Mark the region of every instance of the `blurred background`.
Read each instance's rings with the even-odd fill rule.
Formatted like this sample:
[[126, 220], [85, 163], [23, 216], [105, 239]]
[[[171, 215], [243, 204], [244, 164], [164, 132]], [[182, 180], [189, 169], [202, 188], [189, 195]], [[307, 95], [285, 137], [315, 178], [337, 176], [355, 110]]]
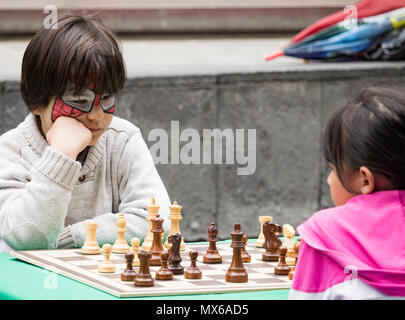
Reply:
[[[170, 136], [172, 121], [178, 121], [179, 130], [194, 129], [202, 135], [203, 129], [244, 129], [246, 146], [248, 129], [256, 129], [255, 154], [255, 171], [248, 175], [237, 175], [238, 164], [212, 164], [157, 163], [157, 167], [171, 198], [183, 206], [181, 228], [186, 241], [206, 240], [209, 223], [216, 222], [221, 240], [227, 238], [235, 223], [241, 223], [243, 231], [250, 237], [257, 237], [260, 232], [259, 215], [269, 215], [280, 225], [287, 223], [296, 227], [318, 210], [332, 205], [326, 180], [329, 171], [322, 156], [320, 140], [323, 128], [331, 112], [343, 104], [363, 87], [370, 85], [400, 85], [405, 79], [405, 65], [403, 61], [309, 61], [285, 55], [270, 61], [263, 59], [270, 53], [284, 48], [296, 34], [316, 21], [356, 3], [348, 0], [248, 0], [206, 0], [66, 1], [0, 0], [0, 102], [3, 112], [0, 121], [0, 133], [10, 130], [23, 120], [27, 113], [19, 91], [19, 82], [22, 57], [29, 40], [38, 31], [53, 8], [57, 8], [57, 14], [102, 12], [104, 21], [118, 36], [121, 41], [128, 75], [126, 86], [119, 94], [119, 102], [116, 114], [132, 122], [140, 128], [149, 148], [156, 142], [147, 139], [152, 129], [163, 128]], [[225, 155], [226, 140], [220, 147]]]

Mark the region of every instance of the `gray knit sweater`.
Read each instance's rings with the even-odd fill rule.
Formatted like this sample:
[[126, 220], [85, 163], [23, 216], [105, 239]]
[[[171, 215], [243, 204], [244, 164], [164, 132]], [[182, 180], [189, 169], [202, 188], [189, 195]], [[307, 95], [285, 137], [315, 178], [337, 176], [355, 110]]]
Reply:
[[127, 222], [126, 240], [137, 237], [142, 241], [147, 232], [148, 226], [146, 206], [151, 203], [151, 197], [155, 197], [160, 209], [158, 214], [165, 219], [164, 228], [167, 234], [169, 227], [168, 217], [170, 201], [167, 192], [155, 167], [150, 153], [139, 129], [128, 121], [114, 116], [109, 128], [99, 139], [96, 145], [90, 147], [84, 164], [73, 160], [52, 148], [41, 134], [34, 114], [30, 113], [25, 120], [14, 129], [3, 134], [0, 138], [0, 252], [7, 252], [11, 248], [17, 250], [81, 247], [86, 237], [84, 222], [88, 219], [99, 222], [96, 237], [100, 245], [114, 242], [117, 237], [116, 213], [124, 212]]

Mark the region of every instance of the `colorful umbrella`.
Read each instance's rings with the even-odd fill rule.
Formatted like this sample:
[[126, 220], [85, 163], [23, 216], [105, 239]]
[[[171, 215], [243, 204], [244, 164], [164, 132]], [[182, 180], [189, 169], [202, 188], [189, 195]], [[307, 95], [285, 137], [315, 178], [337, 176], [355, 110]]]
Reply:
[[[329, 27], [308, 36], [299, 42], [297, 43], [306, 43], [326, 39], [333, 36], [347, 31], [353, 28], [351, 24], [346, 23], [346, 21], [341, 21], [332, 26]], [[382, 14], [374, 16], [368, 17], [363, 18], [356, 21], [355, 25], [358, 26], [368, 23], [376, 23], [383, 22], [387, 18], [392, 17], [401, 16], [405, 15], [405, 7], [398, 9]]]
[[405, 14], [399, 17], [387, 17], [382, 22], [366, 23], [354, 28], [325, 39], [315, 41], [293, 44], [285, 49], [284, 50], [284, 55], [289, 56], [306, 59], [328, 59], [332, 58], [353, 56], [367, 49], [374, 44], [375, 41], [392, 30], [405, 26]]
[[[280, 56], [287, 55], [285, 50], [296, 48], [295, 45], [324, 40], [349, 31], [353, 28], [345, 19], [349, 18], [350, 12], [343, 10], [326, 17], [311, 25], [296, 35], [290, 42], [286, 49], [277, 51], [270, 54], [265, 57], [266, 62]], [[370, 23], [379, 23], [383, 22], [389, 17], [403, 16], [401, 15], [405, 13], [405, 0], [387, 0], [383, 1], [379, 0], [366, 0], [356, 4], [356, 17], [361, 19], [356, 20], [355, 26], [360, 27], [365, 24]], [[352, 49], [348, 49], [348, 52], [356, 51], [355, 48], [361, 48], [366, 46], [366, 42], [363, 38], [361, 43], [353, 44]]]

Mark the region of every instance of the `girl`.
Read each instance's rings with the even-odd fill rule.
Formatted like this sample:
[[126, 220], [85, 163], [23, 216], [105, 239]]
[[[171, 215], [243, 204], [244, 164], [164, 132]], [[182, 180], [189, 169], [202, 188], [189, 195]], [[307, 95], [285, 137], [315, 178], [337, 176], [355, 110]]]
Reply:
[[0, 137], [0, 251], [28, 249], [43, 249], [81, 247], [86, 237], [84, 223], [87, 218], [98, 222], [97, 239], [100, 244], [114, 242], [116, 238], [116, 213], [124, 212], [127, 223], [126, 240], [136, 236], [142, 240], [148, 229], [146, 207], [154, 196], [160, 208], [159, 214], [165, 221], [164, 229], [168, 232], [169, 197], [156, 169], [151, 156], [138, 128], [127, 121], [114, 116], [115, 108], [119, 108], [115, 94], [124, 87], [126, 72], [119, 44], [112, 32], [95, 16], [69, 16], [61, 17], [57, 24], [57, 29], [43, 28], [30, 41], [23, 58], [21, 81], [21, 93], [30, 113], [20, 125]]
[[385, 88], [371, 88], [363, 91], [359, 96], [342, 108], [335, 111], [327, 123], [323, 139], [324, 156], [332, 169], [327, 180], [335, 207], [319, 211], [297, 228], [302, 240], [292, 288], [289, 295], [289, 299], [388, 299], [405, 297], [405, 244], [404, 240], [405, 228], [405, 96], [404, 91]]

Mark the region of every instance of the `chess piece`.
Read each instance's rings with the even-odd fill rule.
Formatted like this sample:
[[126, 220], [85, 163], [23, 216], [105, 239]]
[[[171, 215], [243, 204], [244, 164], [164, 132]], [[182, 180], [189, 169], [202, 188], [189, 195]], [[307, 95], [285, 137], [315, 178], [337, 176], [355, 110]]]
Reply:
[[182, 234], [176, 233], [178, 234], [170, 235], [168, 238], [169, 244], [171, 244], [171, 246], [169, 250], [169, 264], [168, 268], [175, 274], [183, 274], [184, 272], [184, 267], [180, 265], [180, 264], [182, 260], [180, 253], [180, 246], [182, 238]]
[[133, 270], [133, 267], [134, 253], [130, 251], [125, 254], [126, 266], [127, 264], [126, 268], [123, 273], [121, 273], [120, 277], [122, 281], [134, 281], [135, 279], [136, 274], [137, 274], [135, 270]]
[[279, 252], [280, 260], [278, 264], [274, 269], [274, 273], [277, 275], [288, 275], [290, 271], [290, 269], [288, 265], [286, 264], [286, 260], [287, 248], [283, 246], [279, 247]]
[[283, 228], [283, 235], [284, 239], [281, 245], [287, 248], [286, 262], [288, 266], [293, 266], [295, 262], [294, 254], [295, 256], [294, 246], [294, 242], [295, 232], [294, 228], [290, 225], [288, 224], [284, 224], [282, 230]]
[[[178, 205], [178, 201], [174, 201], [172, 206], [169, 206], [170, 212], [168, 219], [171, 220], [171, 227], [169, 232], [169, 236], [171, 235], [178, 234], [176, 233], [181, 234], [180, 227], [180, 220], [182, 219], [181, 212], [182, 206]], [[185, 243], [183, 238], [182, 238], [180, 246], [180, 251], [185, 251], [186, 247]], [[164, 243], [165, 248], [170, 249], [171, 244], [169, 242], [167, 238], [165, 243], [165, 245]]]
[[115, 265], [110, 261], [110, 257], [112, 249], [111, 245], [109, 244], [104, 244], [102, 248], [104, 255], [104, 259], [98, 266], [98, 272], [103, 273], [114, 273], [116, 269]]
[[233, 252], [232, 261], [230, 266], [225, 276], [225, 281], [235, 283], [241, 283], [248, 282], [248, 275], [243, 265], [241, 257], [241, 250], [243, 246], [243, 240], [242, 242], [243, 234], [240, 229], [240, 224], [234, 224], [234, 230], [231, 234], [232, 242], [231, 247], [233, 248]]
[[100, 252], [100, 248], [96, 240], [96, 231], [98, 224], [97, 222], [93, 221], [86, 221], [84, 225], [85, 225], [86, 233], [86, 239], [82, 248], [81, 247], [81, 252], [84, 254], [99, 254]]
[[131, 250], [125, 238], [125, 232], [128, 230], [125, 228], [126, 224], [126, 220], [124, 216], [124, 213], [119, 213], [116, 223], [117, 227], [116, 232], [117, 230], [117, 238], [112, 247], [112, 252], [115, 253], [125, 253]]
[[151, 204], [147, 206], [147, 213], [148, 211], [147, 218], [148, 222], [149, 220], [149, 225], [147, 235], [146, 235], [142, 244], [142, 251], [150, 251], [150, 249], [152, 245], [153, 240], [152, 225], [152, 220], [158, 213], [160, 206], [156, 205], [156, 201], [154, 197], [152, 197], [151, 200]]
[[203, 257], [203, 263], [212, 264], [217, 264], [222, 263], [222, 257], [219, 253], [216, 246], [216, 242], [220, 239], [217, 238], [218, 230], [215, 224], [216, 223], [211, 223], [207, 231], [208, 232], [208, 236], [207, 240], [209, 243], [209, 247], [204, 256]]
[[259, 216], [260, 229], [260, 233], [258, 238], [256, 242], [256, 247], [263, 247], [265, 239], [264, 237], [263, 230], [263, 224], [267, 221], [273, 222], [272, 221], [272, 216]]
[[130, 240], [132, 251], [134, 254], [133, 267], [138, 267], [140, 264], [139, 257], [138, 259], [138, 254], [139, 250], [140, 242], [139, 238], [135, 237]]
[[160, 253], [161, 263], [161, 267], [156, 273], [156, 280], [172, 280], [173, 278], [173, 273], [168, 267], [168, 261], [169, 253], [166, 251], [164, 251]]
[[294, 253], [295, 261], [294, 265], [290, 270], [289, 275], [288, 273], [289, 280], [293, 280], [294, 275], [296, 266], [298, 259], [299, 252], [299, 248], [301, 241], [301, 239], [298, 239], [294, 246]]
[[143, 251], [138, 254], [138, 257], [140, 261], [140, 266], [138, 274], [135, 276], [134, 285], [136, 286], [143, 287], [147, 287], [154, 286], [154, 281], [150, 273], [150, 271], [149, 262], [151, 257], [151, 253], [147, 251]]
[[262, 260], [265, 261], [278, 261], [279, 259], [279, 255], [278, 250], [282, 243], [277, 234], [282, 232], [280, 231], [282, 231], [280, 226], [274, 223], [267, 221], [263, 223], [263, 231], [265, 238], [264, 247], [266, 250], [266, 252], [262, 254]]
[[152, 228], [151, 230], [153, 234], [153, 238], [152, 245], [150, 250], [152, 257], [151, 255], [150, 264], [152, 266], [159, 266], [161, 265], [160, 254], [165, 249], [163, 247], [161, 235], [164, 230], [162, 226], [163, 224], [164, 219], [160, 217], [158, 213], [155, 218], [152, 219]]
[[248, 253], [246, 249], [246, 246], [248, 238], [244, 233], [242, 240], [243, 244], [243, 246], [241, 250], [241, 258], [243, 263], [247, 263], [251, 262], [251, 257]]
[[188, 267], [184, 274], [186, 279], [201, 279], [202, 277], [202, 273], [197, 266], [196, 263], [198, 255], [198, 252], [195, 250], [190, 250], [189, 255], [191, 260], [191, 264], [189, 268]]

